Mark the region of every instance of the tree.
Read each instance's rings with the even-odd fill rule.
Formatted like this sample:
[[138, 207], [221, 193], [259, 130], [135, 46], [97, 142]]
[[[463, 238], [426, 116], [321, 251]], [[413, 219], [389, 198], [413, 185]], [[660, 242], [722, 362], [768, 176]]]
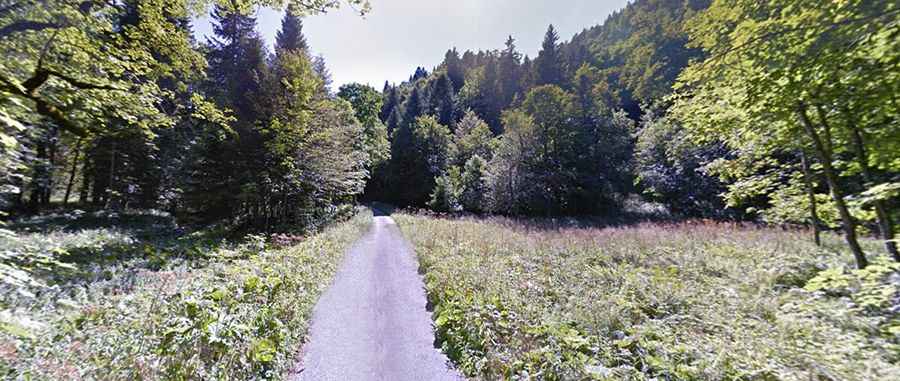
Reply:
[[[266, 182], [269, 154], [267, 147], [271, 137], [263, 131], [272, 119], [275, 101], [268, 97], [270, 84], [268, 53], [255, 31], [250, 11], [257, 5], [291, 8], [290, 16], [320, 13], [341, 3], [329, 0], [242, 0], [78, 2], [55, 1], [23, 1], [0, 7], [0, 49], [6, 57], [17, 57], [12, 65], [0, 65], [0, 113], [5, 137], [16, 136], [15, 150], [30, 155], [32, 145], [37, 159], [26, 166], [10, 159], [10, 168], [19, 171], [9, 180], [17, 186], [16, 202], [20, 204], [26, 186], [30, 200], [46, 205], [60, 181], [59, 167], [70, 168], [65, 187], [66, 201], [78, 186], [81, 199], [105, 207], [158, 207], [185, 208], [188, 215], [200, 210], [213, 211], [205, 218], [232, 217], [247, 208], [240, 202]], [[207, 60], [190, 35], [190, 20], [205, 11], [213, 4], [217, 36], [209, 45]], [[361, 12], [369, 10], [366, 1], [351, 0], [343, 2], [356, 5]], [[208, 81], [200, 80], [209, 62]], [[8, 126], [16, 127], [14, 135], [5, 133]], [[207, 201], [192, 204], [203, 196]], [[208, 94], [216, 104], [207, 101]]]
[[532, 117], [519, 110], [512, 110], [504, 113], [503, 118], [504, 132], [501, 136], [496, 150], [488, 165], [485, 178], [488, 190], [487, 209], [493, 213], [508, 214], [523, 214], [533, 212], [531, 206], [531, 200], [535, 199], [541, 191], [539, 184], [533, 180], [534, 172], [531, 168], [530, 160], [537, 157], [539, 148], [537, 127]]
[[447, 51], [444, 58], [443, 65], [450, 80], [452, 81], [454, 92], [459, 92], [465, 83], [465, 68], [463, 67], [464, 63], [462, 61], [455, 47]]
[[405, 101], [403, 105], [403, 113], [400, 121], [401, 125], [409, 125], [415, 122], [417, 118], [425, 113], [424, 102], [421, 92], [418, 85], [414, 84], [409, 96]]
[[698, 217], [720, 217], [727, 214], [725, 202], [720, 195], [726, 192], [726, 185], [707, 167], [716, 160], [727, 156], [727, 150], [721, 142], [713, 142], [697, 144], [678, 122], [661, 114], [663, 111], [653, 107], [642, 118], [636, 146], [635, 158], [637, 181], [646, 196], [655, 201], [663, 203], [676, 215]]
[[302, 19], [290, 6], [286, 11], [281, 24], [281, 28], [276, 35], [275, 47], [276, 53], [280, 51], [298, 51], [309, 52], [309, 47], [302, 30], [303, 26]]
[[476, 104], [469, 105], [473, 110], [491, 126], [496, 135], [502, 132], [500, 120], [501, 113], [503, 109], [503, 104], [499, 94], [498, 84], [499, 78], [499, 70], [497, 61], [495, 55], [489, 55], [483, 69], [483, 75], [477, 82], [472, 81], [473, 85], [477, 87], [478, 95]]
[[502, 110], [506, 108], [513, 102], [516, 95], [520, 93], [521, 77], [521, 54], [516, 51], [515, 41], [510, 35], [505, 44], [505, 49], [500, 53], [498, 66], [497, 93]]
[[439, 212], [461, 212], [463, 208], [460, 200], [462, 195], [463, 188], [462, 177], [459, 167], [451, 166], [446, 173], [435, 180], [435, 187], [431, 194], [430, 199], [427, 205], [433, 210]]
[[563, 58], [560, 52], [558, 43], [559, 37], [552, 24], [548, 28], [542, 43], [542, 47], [535, 61], [536, 85], [551, 85], [564, 86], [564, 63]]
[[403, 205], [425, 205], [429, 198], [429, 194], [435, 185], [435, 179], [441, 175], [446, 167], [450, 143], [450, 133], [447, 127], [438, 123], [434, 116], [422, 116], [417, 118], [411, 123], [403, 124], [395, 131], [391, 144], [390, 182], [392, 189], [391, 194], [394, 202]]
[[450, 164], [462, 167], [474, 156], [479, 156], [484, 160], [489, 160], [492, 156], [496, 143], [494, 138], [487, 124], [476, 115], [473, 111], [468, 110], [458, 124], [454, 133], [453, 143], [450, 147]]
[[355, 113], [356, 118], [361, 124], [363, 128], [363, 138], [365, 149], [368, 154], [367, 168], [371, 170], [380, 166], [389, 159], [390, 151], [386, 128], [379, 118], [379, 113], [382, 108], [382, 98], [378, 91], [367, 85], [354, 83], [340, 86], [337, 96], [351, 104]]
[[450, 78], [447, 74], [442, 74], [435, 79], [432, 83], [431, 92], [431, 107], [430, 114], [435, 115], [441, 124], [449, 126], [455, 126], [459, 112], [457, 99], [453, 88], [453, 84]]
[[485, 180], [487, 163], [478, 155], [474, 155], [466, 161], [460, 180], [461, 190], [459, 199], [461, 205], [464, 210], [477, 213], [483, 212], [487, 206], [485, 198], [488, 193], [487, 185]]
[[384, 88], [382, 92], [383, 100], [382, 107], [380, 111], [379, 116], [382, 121], [386, 123], [389, 116], [399, 105], [400, 103], [399, 95], [396, 87], [390, 85], [386, 80]]
[[[853, 156], [853, 146], [848, 133], [853, 127], [837, 118], [841, 105], [852, 99], [862, 99], [861, 94], [846, 90], [864, 88], [871, 90], [870, 97], [885, 107], [878, 110], [883, 115], [896, 115], [896, 109], [889, 100], [897, 86], [897, 75], [891, 75], [896, 58], [897, 42], [889, 37], [898, 28], [891, 17], [896, 11], [885, 3], [859, 2], [823, 3], [804, 7], [804, 12], [775, 12], [789, 5], [781, 2], [768, 3], [762, 9], [756, 2], [732, 1], [714, 1], [710, 8], [691, 22], [689, 32], [694, 46], [702, 47], [709, 55], [708, 59], [690, 66], [679, 78], [685, 96], [675, 105], [682, 121], [703, 120], [708, 122], [685, 124], [698, 135], [711, 134], [719, 137], [737, 151], [749, 152], [760, 157], [772, 157], [798, 148], [814, 153], [840, 217], [845, 239], [860, 268], [865, 267], [868, 261], [857, 239], [858, 216], [854, 215], [847, 197], [852, 189], [842, 175], [849, 174], [846, 167], [839, 165], [841, 156]], [[879, 123], [866, 128], [882, 137], [895, 134]], [[853, 119], [874, 121], [881, 118], [863, 118], [853, 115]], [[855, 70], [861, 64], [866, 66], [865, 74]], [[880, 157], [897, 156], [886, 151]], [[800, 147], [788, 142], [800, 142]], [[877, 150], [885, 146], [871, 146]]]

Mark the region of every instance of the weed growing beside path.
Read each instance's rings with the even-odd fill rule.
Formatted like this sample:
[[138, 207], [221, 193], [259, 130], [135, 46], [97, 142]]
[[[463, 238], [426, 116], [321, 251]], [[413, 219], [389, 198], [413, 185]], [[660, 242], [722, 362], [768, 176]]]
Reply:
[[[524, 379], [566, 380], [587, 379], [759, 380], [849, 380], [900, 379], [900, 266], [881, 259], [864, 271], [852, 270], [849, 254], [837, 252], [842, 246], [836, 237], [829, 237], [824, 248], [813, 246], [805, 233], [711, 223], [651, 224], [604, 228], [543, 228], [535, 224], [522, 225], [508, 219], [454, 220], [402, 214], [393, 216], [415, 247], [426, 281], [438, 337], [443, 349], [467, 376], [482, 379]], [[871, 252], [877, 252], [877, 243], [867, 242]]]
[[[157, 379], [277, 379], [286, 374], [302, 344], [314, 303], [329, 284], [346, 249], [364, 232], [372, 218], [369, 211], [284, 248], [269, 247], [263, 237], [249, 236], [240, 243], [230, 243], [198, 233], [177, 237], [163, 218], [155, 225], [142, 220], [140, 229], [126, 229], [120, 220], [113, 228], [98, 226], [69, 229], [54, 227], [45, 230], [46, 221], [31, 227], [21, 225], [0, 239], [0, 268], [2, 295], [0, 299], [0, 378], [49, 380], [70, 379], [152, 380]], [[149, 216], [125, 216], [129, 218], [153, 218]]]

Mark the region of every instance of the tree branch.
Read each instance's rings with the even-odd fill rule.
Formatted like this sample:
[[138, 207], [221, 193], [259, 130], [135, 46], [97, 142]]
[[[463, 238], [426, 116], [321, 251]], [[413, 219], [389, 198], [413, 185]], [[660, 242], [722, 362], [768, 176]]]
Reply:
[[78, 136], [83, 137], [87, 135], [88, 131], [84, 128], [76, 124], [67, 118], [66, 114], [54, 105], [39, 97], [34, 90], [26, 90], [25, 86], [18, 85], [6, 78], [0, 76], [0, 90], [6, 91], [10, 93], [35, 102], [37, 113], [49, 119], [58, 125], [63, 129]]
[[98, 90], [121, 91], [125, 91], [125, 89], [117, 87], [112, 85], [104, 84], [95, 84], [87, 82], [82, 81], [59, 72], [54, 71], [49, 69], [41, 69], [41, 71], [58, 78], [64, 81], [70, 85], [79, 89], [86, 90]]
[[26, 20], [22, 20], [10, 24], [0, 28], [0, 39], [5, 38], [15, 33], [29, 31], [39, 31], [47, 29], [58, 28], [59, 24], [47, 22], [43, 22]]

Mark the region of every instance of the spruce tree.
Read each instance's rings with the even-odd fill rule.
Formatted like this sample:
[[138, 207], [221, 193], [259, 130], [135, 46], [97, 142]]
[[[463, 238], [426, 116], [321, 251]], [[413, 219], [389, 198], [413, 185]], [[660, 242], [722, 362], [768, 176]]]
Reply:
[[511, 104], [516, 94], [520, 92], [521, 76], [521, 54], [516, 50], [515, 41], [510, 35], [505, 43], [505, 48], [501, 53], [499, 59], [498, 83], [497, 83], [500, 105], [500, 109], [505, 109]]
[[558, 43], [559, 37], [552, 23], [548, 28], [543, 41], [541, 50], [535, 62], [536, 70], [536, 85], [547, 85], [547, 84], [562, 86], [564, 83], [564, 64]]
[[453, 83], [448, 74], [442, 74], [432, 83], [431, 94], [431, 113], [436, 116], [440, 124], [447, 126], [453, 127], [456, 122], [458, 114], [458, 107], [455, 93], [453, 87]]
[[423, 114], [423, 101], [421, 92], [418, 86], [414, 85], [409, 97], [405, 102], [404, 106], [404, 110], [401, 122], [402, 125], [407, 125], [415, 122], [416, 118]]
[[289, 7], [282, 20], [281, 29], [277, 32], [275, 45], [276, 53], [287, 50], [308, 52], [309, 48], [305, 37], [302, 30], [303, 28], [302, 18], [299, 16]]
[[453, 85], [454, 92], [458, 92], [463, 87], [465, 80], [465, 68], [463, 67], [463, 63], [455, 47], [446, 52], [444, 60], [444, 64], [447, 74]]
[[484, 69], [484, 76], [479, 88], [481, 101], [479, 105], [474, 105], [475, 110], [491, 127], [492, 131], [496, 134], [500, 134], [502, 131], [500, 124], [500, 116], [502, 109], [502, 102], [498, 93], [499, 70], [496, 57], [492, 56], [488, 56]]
[[[390, 116], [398, 107], [400, 103], [398, 91], [396, 87], [390, 86], [386, 81], [385, 85], [385, 89], [382, 94], [384, 99], [379, 116], [382, 121], [387, 124]], [[389, 137], [390, 135], [390, 129], [389, 131]]]
[[214, 36], [208, 39], [208, 74], [207, 91], [221, 108], [230, 110], [236, 120], [230, 125], [232, 133], [224, 134], [220, 131], [212, 131], [203, 136], [197, 148], [197, 157], [189, 170], [192, 176], [186, 198], [188, 212], [204, 219], [234, 217], [241, 213], [241, 205], [249, 204], [248, 200], [259, 194], [259, 186], [265, 167], [265, 137], [260, 127], [266, 125], [271, 113], [268, 106], [265, 84], [268, 78], [267, 53], [264, 43], [255, 29], [256, 22], [255, 18], [217, 6], [212, 13]]

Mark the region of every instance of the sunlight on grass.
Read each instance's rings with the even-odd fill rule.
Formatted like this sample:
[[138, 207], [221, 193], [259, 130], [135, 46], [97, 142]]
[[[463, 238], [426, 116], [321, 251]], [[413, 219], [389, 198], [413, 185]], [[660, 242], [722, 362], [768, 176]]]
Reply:
[[15, 378], [56, 380], [61, 379], [245, 379], [283, 375], [290, 367], [306, 333], [307, 323], [316, 300], [329, 284], [345, 250], [368, 226], [373, 214], [366, 210], [347, 222], [336, 225], [283, 248], [270, 247], [262, 236], [250, 236], [238, 243], [204, 237], [199, 233], [173, 238], [171, 227], [156, 231], [101, 228], [70, 230], [54, 227], [48, 230], [32, 229], [0, 239], [3, 295], [0, 302], [0, 376]]
[[[900, 319], [890, 306], [897, 303], [899, 266], [881, 260], [867, 272], [851, 271], [850, 254], [841, 252], [838, 238], [829, 236], [823, 249], [813, 246], [805, 232], [712, 223], [650, 224], [605, 228], [572, 228], [524, 224], [509, 219], [441, 219], [403, 214], [393, 216], [415, 247], [424, 273], [440, 344], [466, 375], [486, 379], [530, 377], [542, 379], [777, 379], [790, 380], [829, 379], [854, 380], [896, 378], [899, 374], [897, 329]], [[816, 276], [831, 267], [834, 280]], [[872, 253], [878, 245], [867, 241]]]

